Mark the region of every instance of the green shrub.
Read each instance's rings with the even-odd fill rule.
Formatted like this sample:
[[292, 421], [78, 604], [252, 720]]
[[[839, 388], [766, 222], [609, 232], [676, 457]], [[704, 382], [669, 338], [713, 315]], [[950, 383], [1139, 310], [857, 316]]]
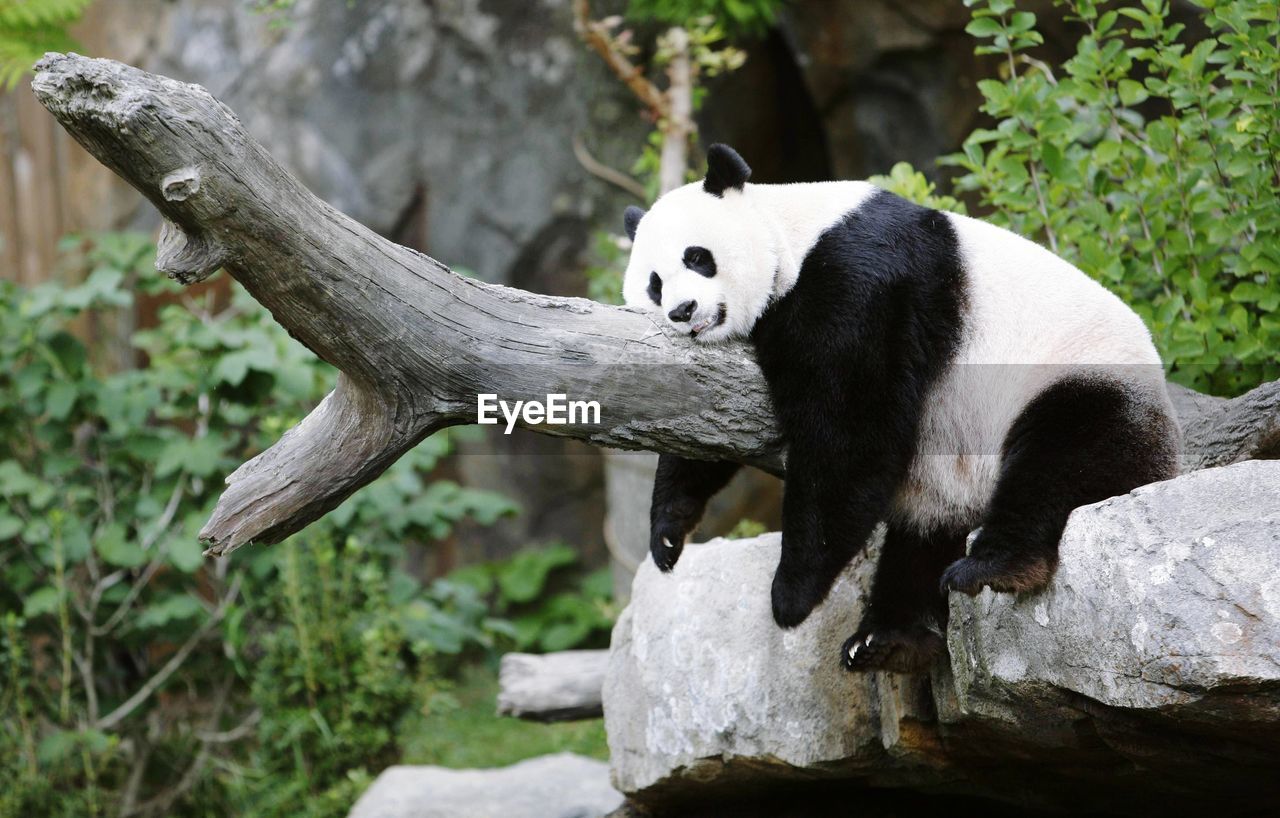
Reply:
[[492, 613], [500, 617], [514, 648], [521, 651], [549, 652], [581, 647], [607, 647], [609, 632], [616, 617], [612, 596], [612, 578], [608, 568], [585, 574], [577, 570], [578, 556], [575, 550], [563, 543], [555, 543], [536, 549], [526, 549], [504, 560], [470, 566], [455, 571], [447, 578], [450, 587], [466, 588], [481, 598]]
[[300, 419], [333, 384], [333, 372], [292, 339], [256, 303], [238, 295], [226, 306], [207, 295], [163, 306], [155, 328], [134, 334], [133, 348], [148, 366], [111, 372], [101, 350], [85, 346], [69, 329], [73, 323], [111, 325], [137, 288], [155, 292], [167, 286], [153, 274], [154, 248], [145, 236], [107, 234], [81, 244], [90, 274], [81, 286], [44, 285], [28, 290], [0, 281], [0, 782], [0, 816], [181, 815], [343, 815], [361, 785], [400, 754], [396, 726], [448, 668], [510, 643], [513, 625], [492, 618], [481, 596], [441, 580], [424, 586], [398, 568], [405, 543], [433, 543], [465, 517], [486, 523], [515, 509], [503, 498], [426, 477], [450, 445], [447, 435], [430, 438], [324, 520], [279, 546], [248, 548], [229, 559], [205, 560], [196, 538], [227, 473]]
[[993, 220], [1046, 245], [1121, 295], [1146, 321], [1175, 381], [1217, 394], [1232, 394], [1280, 375], [1275, 353], [1280, 343], [1280, 163], [1280, 20], [1274, 0], [1197, 0], [1208, 34], [1201, 39], [1170, 19], [1168, 0], [1110, 3], [1083, 0], [1057, 1], [1082, 32], [1073, 58], [1051, 67], [1033, 56], [1041, 40], [1033, 13], [1016, 10], [1013, 0], [965, 0], [975, 10], [967, 31], [981, 42], [976, 53], [1001, 56], [1002, 78], [981, 81], [985, 111], [996, 126], [975, 131], [947, 162], [963, 170], [956, 190], [974, 192]]

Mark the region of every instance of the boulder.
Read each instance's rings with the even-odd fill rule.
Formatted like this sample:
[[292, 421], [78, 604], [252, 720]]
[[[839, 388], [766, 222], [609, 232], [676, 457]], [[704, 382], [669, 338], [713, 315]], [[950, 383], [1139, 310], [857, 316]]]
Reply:
[[599, 818], [619, 807], [623, 797], [609, 785], [607, 764], [568, 752], [530, 759], [501, 769], [451, 769], [433, 766], [394, 766], [384, 771], [354, 805], [347, 818], [493, 818]]
[[1045, 592], [1017, 597], [985, 591], [975, 598], [952, 594], [948, 652], [928, 675], [848, 674], [838, 664], [839, 645], [855, 628], [875, 560], [875, 544], [848, 567], [825, 603], [799, 628], [783, 632], [771, 619], [769, 587], [781, 544], [778, 533], [739, 541], [717, 540], [687, 549], [673, 574], [663, 575], [647, 560], [637, 575], [631, 601], [615, 628], [604, 697], [614, 783], [639, 809], [717, 799], [721, 805], [781, 789], [830, 794], [885, 787], [993, 798], [1024, 808], [1101, 811], [1214, 809], [1226, 813], [1262, 808], [1280, 795], [1280, 462], [1251, 461], [1182, 476], [1074, 511], [1062, 543], [1060, 569]]

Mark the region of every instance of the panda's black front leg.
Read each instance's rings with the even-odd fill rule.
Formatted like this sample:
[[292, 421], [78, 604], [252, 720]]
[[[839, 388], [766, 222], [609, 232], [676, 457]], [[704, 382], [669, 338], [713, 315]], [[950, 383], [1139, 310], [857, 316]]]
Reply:
[[686, 537], [695, 529], [703, 514], [710, 498], [726, 485], [741, 467], [738, 463], [697, 461], [664, 454], [659, 457], [651, 505], [651, 533], [650, 548], [655, 564], [664, 572], [671, 571], [681, 554]]
[[886, 512], [894, 489], [890, 469], [878, 468], [879, 458], [860, 461], [855, 447], [833, 445], [830, 439], [807, 446], [794, 441], [790, 442], [783, 508], [782, 552], [772, 587], [772, 604], [775, 621], [782, 627], [795, 627], [804, 621], [816, 606], [824, 600], [839, 574], [865, 545], [874, 528]]

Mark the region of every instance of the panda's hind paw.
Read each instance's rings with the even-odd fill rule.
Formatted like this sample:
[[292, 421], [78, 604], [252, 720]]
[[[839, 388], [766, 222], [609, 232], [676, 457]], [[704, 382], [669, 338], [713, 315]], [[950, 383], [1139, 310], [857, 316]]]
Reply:
[[945, 643], [940, 633], [921, 625], [902, 629], [862, 629], [846, 640], [841, 649], [841, 660], [845, 669], [854, 672], [866, 672], [878, 670], [906, 673], [915, 673], [927, 671], [936, 657], [945, 651]]
[[944, 571], [940, 583], [940, 590], [944, 595], [954, 590], [974, 597], [985, 587], [989, 586], [995, 592], [1021, 593], [1036, 591], [1047, 586], [1056, 567], [1056, 559], [1045, 555], [1030, 555], [1018, 559], [969, 556], [956, 561]]

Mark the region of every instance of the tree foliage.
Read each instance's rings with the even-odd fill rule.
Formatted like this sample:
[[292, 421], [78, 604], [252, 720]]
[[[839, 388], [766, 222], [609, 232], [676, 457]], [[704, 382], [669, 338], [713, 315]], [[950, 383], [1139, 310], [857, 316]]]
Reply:
[[628, 4], [628, 15], [638, 20], [651, 20], [670, 25], [688, 26], [693, 21], [710, 16], [732, 33], [761, 34], [773, 24], [784, 0], [630, 0]]
[[996, 123], [967, 137], [962, 152], [943, 160], [963, 170], [955, 188], [976, 194], [992, 220], [1045, 244], [1118, 293], [1145, 319], [1176, 381], [1216, 394], [1232, 394], [1280, 375], [1275, 350], [1280, 347], [1280, 178], [1280, 18], [1274, 0], [1198, 0], [1207, 37], [1171, 22], [1168, 0], [1127, 0], [1118, 4], [1088, 0], [1057, 0], [1081, 31], [1074, 55], [1058, 67], [1034, 58], [1040, 40], [1034, 13], [1017, 10], [1012, 0], [966, 0], [975, 10], [967, 31], [981, 43], [976, 52], [1001, 56], [1002, 77], [980, 82], [985, 111]]
[[68, 51], [75, 47], [75, 43], [66, 33], [66, 28], [79, 19], [92, 0], [0, 0], [0, 90], [11, 89], [46, 51]]

